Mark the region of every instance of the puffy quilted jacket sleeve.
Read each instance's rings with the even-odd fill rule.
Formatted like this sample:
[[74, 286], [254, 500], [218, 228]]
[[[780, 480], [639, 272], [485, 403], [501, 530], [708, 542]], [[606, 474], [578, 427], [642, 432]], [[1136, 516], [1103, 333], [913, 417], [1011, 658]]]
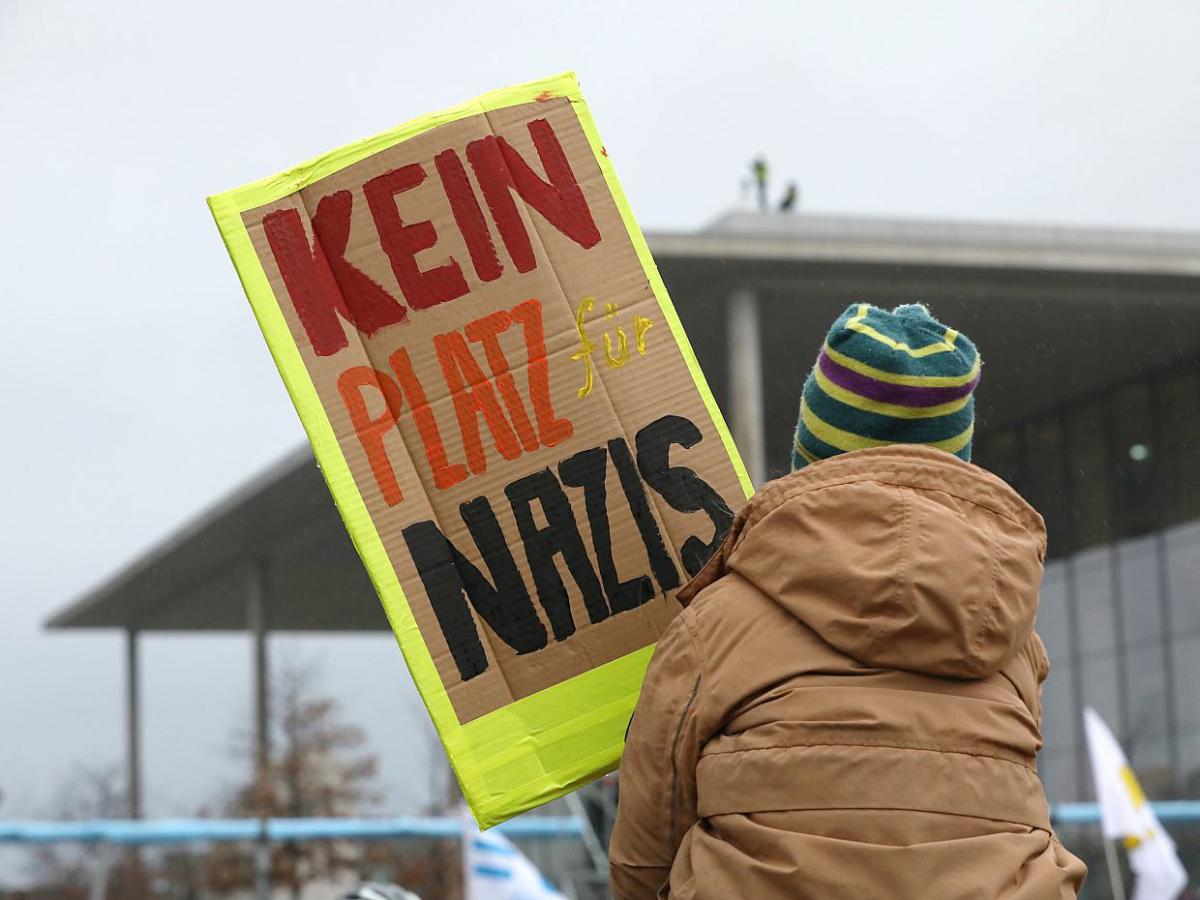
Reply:
[[701, 670], [687, 612], [683, 614], [664, 632], [649, 665], [640, 698], [630, 724], [620, 771], [619, 809], [610, 844], [610, 882], [614, 900], [653, 900], [667, 881], [680, 840], [697, 819], [695, 767], [706, 736], [700, 713]]

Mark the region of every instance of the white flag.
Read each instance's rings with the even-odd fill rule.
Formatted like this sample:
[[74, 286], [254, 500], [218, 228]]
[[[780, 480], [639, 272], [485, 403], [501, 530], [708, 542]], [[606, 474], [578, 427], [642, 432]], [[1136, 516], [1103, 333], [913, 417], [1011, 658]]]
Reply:
[[1179, 859], [1174, 842], [1162, 827], [1146, 798], [1119, 744], [1101, 717], [1090, 707], [1084, 710], [1085, 730], [1105, 840], [1120, 839], [1126, 848], [1135, 879], [1132, 900], [1175, 900], [1187, 884], [1187, 873]]
[[464, 810], [463, 821], [463, 870], [464, 900], [566, 900], [565, 896], [558, 891], [537, 868], [512, 842], [494, 830], [485, 834], [479, 831], [469, 813]]

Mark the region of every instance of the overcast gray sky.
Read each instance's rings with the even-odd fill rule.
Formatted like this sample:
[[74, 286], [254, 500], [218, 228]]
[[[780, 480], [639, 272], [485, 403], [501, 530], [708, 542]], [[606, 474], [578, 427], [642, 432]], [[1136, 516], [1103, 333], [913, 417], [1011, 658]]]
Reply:
[[[122, 757], [121, 643], [107, 635], [49, 636], [40, 629], [46, 616], [157, 542], [165, 534], [304, 439], [205, 205], [205, 196], [275, 172], [320, 152], [495, 87], [575, 68], [634, 210], [646, 229], [697, 229], [734, 202], [749, 157], [766, 152], [777, 175], [801, 180], [806, 209], [832, 213], [1200, 229], [1200, 56], [1200, 6], [1194, 2], [871, 2], [503, 4], [326, 2], [78, 3], [0, 0], [0, 156], [6, 181], [0, 211], [0, 386], [4, 422], [0, 453], [0, 817], [48, 814], [54, 786], [76, 762], [113, 763]], [[144, 643], [148, 813], [186, 815], [239, 773], [227, 755], [228, 733], [249, 715], [249, 647], [237, 638], [152, 637]], [[413, 691], [398, 650], [384, 638], [277, 640], [278, 653], [321, 661], [326, 680], [383, 754], [391, 810], [404, 813], [424, 797], [421, 769], [412, 763]]]

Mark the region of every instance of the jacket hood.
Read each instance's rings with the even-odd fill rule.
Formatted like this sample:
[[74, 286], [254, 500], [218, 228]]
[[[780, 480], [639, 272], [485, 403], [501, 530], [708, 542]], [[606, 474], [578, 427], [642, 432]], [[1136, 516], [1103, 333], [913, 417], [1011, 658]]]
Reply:
[[834, 456], [768, 484], [739, 513], [723, 546], [678, 597], [685, 605], [703, 588], [730, 570], [743, 577], [838, 650], [868, 666], [903, 669], [937, 676], [973, 679], [995, 674], [1029, 639], [1034, 627], [1046, 542], [1043, 518], [1003, 480], [944, 451], [913, 445], [892, 445]]

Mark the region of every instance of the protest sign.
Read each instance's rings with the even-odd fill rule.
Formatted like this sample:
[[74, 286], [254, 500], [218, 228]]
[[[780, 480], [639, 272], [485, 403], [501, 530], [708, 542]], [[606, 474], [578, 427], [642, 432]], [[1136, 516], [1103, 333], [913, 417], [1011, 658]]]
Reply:
[[621, 190], [573, 75], [567, 75], [490, 94], [338, 150], [274, 177], [210, 198], [210, 206], [342, 516], [375, 586], [476, 820], [484, 828], [563, 793], [615, 767], [652, 644], [679, 609], [674, 596], [721, 539], [750, 485]]

